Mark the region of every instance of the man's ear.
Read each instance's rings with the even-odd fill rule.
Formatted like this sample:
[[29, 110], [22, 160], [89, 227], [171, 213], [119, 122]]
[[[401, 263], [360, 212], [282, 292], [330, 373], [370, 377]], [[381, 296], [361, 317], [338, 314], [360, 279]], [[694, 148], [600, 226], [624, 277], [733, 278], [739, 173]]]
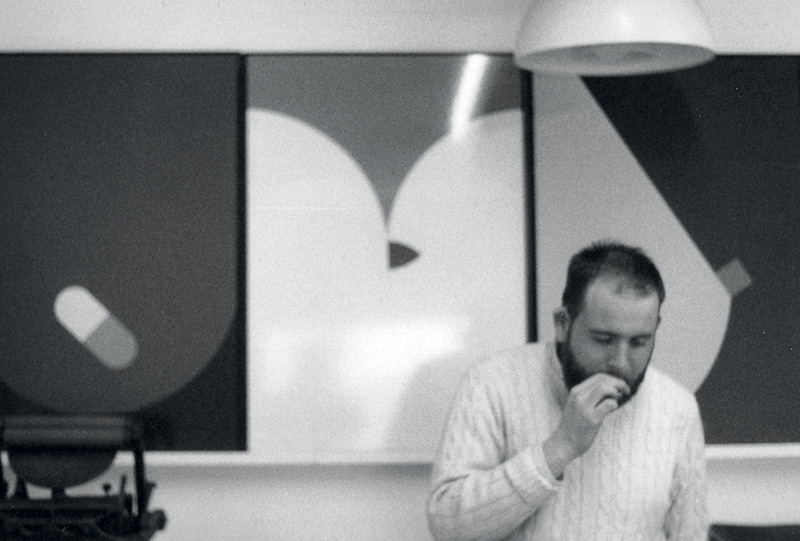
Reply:
[[570, 317], [565, 307], [562, 306], [556, 309], [553, 314], [554, 320], [556, 342], [564, 342], [568, 340], [570, 321]]

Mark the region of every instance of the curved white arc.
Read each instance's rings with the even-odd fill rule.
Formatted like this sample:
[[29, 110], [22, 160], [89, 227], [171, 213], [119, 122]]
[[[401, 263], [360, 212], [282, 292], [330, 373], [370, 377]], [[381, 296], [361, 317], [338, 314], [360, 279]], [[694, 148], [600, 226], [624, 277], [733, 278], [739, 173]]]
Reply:
[[[398, 295], [394, 302], [400, 305], [418, 297], [426, 299], [426, 306], [469, 313], [473, 317], [482, 313], [474, 339], [479, 349], [491, 349], [524, 339], [526, 326], [524, 293], [525, 289], [524, 197], [521, 132], [522, 114], [516, 108], [478, 117], [469, 122], [467, 130], [457, 136], [452, 134], [439, 140], [415, 163], [397, 194], [390, 220], [390, 233], [393, 238], [411, 246], [420, 253], [419, 259], [397, 273]], [[420, 268], [427, 274], [424, 283], [413, 277], [421, 273]], [[402, 294], [405, 287], [417, 289]]]
[[330, 136], [296, 118], [259, 108], [247, 111], [248, 257], [248, 333], [249, 385], [258, 391], [248, 393], [250, 420], [259, 430], [250, 432], [249, 446], [259, 455], [280, 457], [295, 453], [312, 453], [326, 442], [333, 447], [352, 448], [360, 425], [357, 413], [351, 412], [341, 386], [351, 377], [342, 367], [348, 355], [346, 343], [354, 329], [375, 318], [379, 309], [380, 289], [388, 258], [383, 213], [370, 183], [356, 162]]
[[[418, 448], [433, 456], [453, 393], [465, 369], [483, 354], [525, 343], [527, 330], [525, 284], [524, 190], [522, 160], [522, 116], [520, 110], [508, 110], [471, 119], [463, 132], [446, 136], [435, 143], [417, 160], [397, 194], [389, 223], [392, 238], [411, 246], [420, 253], [418, 259], [393, 271], [389, 301], [403, 320], [417, 315], [437, 324], [429, 327], [439, 338], [438, 348], [431, 343], [414, 353], [415, 376], [409, 380], [405, 394], [411, 398], [399, 401], [397, 416], [407, 426], [414, 427], [413, 434]], [[442, 340], [451, 340], [451, 350], [447, 351]], [[427, 399], [431, 395], [441, 396], [438, 401]]]

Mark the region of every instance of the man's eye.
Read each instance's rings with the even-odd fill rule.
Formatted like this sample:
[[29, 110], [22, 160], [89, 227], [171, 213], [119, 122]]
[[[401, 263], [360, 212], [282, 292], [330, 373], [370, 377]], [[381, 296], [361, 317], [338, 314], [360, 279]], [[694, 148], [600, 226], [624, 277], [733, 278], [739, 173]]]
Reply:
[[645, 338], [641, 338], [643, 339], [634, 339], [631, 344], [635, 347], [644, 347], [648, 345], [649, 343], [649, 339]]
[[609, 336], [605, 336], [599, 335], [594, 337], [594, 339], [597, 343], [604, 344], [609, 344], [612, 342], [612, 338]]

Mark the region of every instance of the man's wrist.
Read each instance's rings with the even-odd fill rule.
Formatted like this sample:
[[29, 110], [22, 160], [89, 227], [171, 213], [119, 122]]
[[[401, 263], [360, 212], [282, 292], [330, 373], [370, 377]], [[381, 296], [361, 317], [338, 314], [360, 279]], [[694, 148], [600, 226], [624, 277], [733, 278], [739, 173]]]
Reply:
[[566, 467], [576, 456], [569, 442], [556, 431], [543, 443], [543, 451], [545, 459], [554, 477], [559, 481], [563, 479], [563, 472]]

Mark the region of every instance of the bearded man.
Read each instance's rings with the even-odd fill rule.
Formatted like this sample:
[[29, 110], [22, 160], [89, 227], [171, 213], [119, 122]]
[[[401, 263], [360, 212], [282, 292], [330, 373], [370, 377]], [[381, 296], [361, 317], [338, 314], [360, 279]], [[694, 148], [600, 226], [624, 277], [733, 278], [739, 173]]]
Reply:
[[597, 243], [575, 254], [570, 261], [561, 306], [554, 311], [555, 343], [532, 343], [491, 356], [470, 368], [453, 403], [433, 468], [428, 513], [430, 531], [437, 540], [686, 540], [708, 540], [707, 493], [702, 422], [694, 395], [654, 367], [649, 367], [666, 290], [657, 267], [640, 249], [617, 243]]

